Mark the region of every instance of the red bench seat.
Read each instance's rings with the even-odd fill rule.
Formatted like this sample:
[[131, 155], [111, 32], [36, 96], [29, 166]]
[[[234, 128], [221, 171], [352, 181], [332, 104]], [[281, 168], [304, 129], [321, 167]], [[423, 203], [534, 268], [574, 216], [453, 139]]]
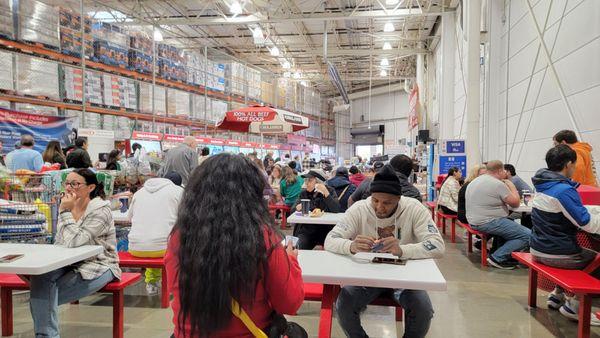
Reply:
[[[2, 326], [2, 336], [13, 336], [13, 313], [12, 290], [29, 290], [29, 285], [15, 274], [0, 274], [0, 303]], [[123, 338], [124, 314], [124, 289], [138, 281], [142, 275], [138, 273], [122, 273], [121, 280], [116, 280], [109, 283], [98, 292], [112, 293], [113, 297], [113, 338]]]
[[424, 202], [424, 205], [430, 209], [431, 215], [433, 220], [435, 220], [435, 210], [437, 206], [437, 202], [433, 201], [426, 201], [428, 202]]
[[282, 220], [281, 225], [281, 230], [285, 230], [287, 227], [287, 213], [291, 211], [291, 208], [285, 204], [271, 204], [269, 205], [269, 209], [274, 219], [275, 217], [276, 211], [279, 210], [281, 211], [281, 216]]
[[121, 267], [140, 268], [156, 268], [161, 269], [162, 273], [161, 282], [161, 308], [169, 308], [169, 297], [167, 281], [166, 265], [165, 264], [164, 257], [154, 258], [142, 258], [133, 256], [127, 252], [119, 252], [119, 264]]
[[[517, 252], [513, 252], [512, 257], [529, 268], [529, 280], [528, 303], [530, 307], [535, 308], [537, 305], [537, 290], [538, 274], [542, 275], [566, 290], [571, 292], [578, 296], [579, 300], [579, 305], [578, 338], [588, 338], [590, 335], [591, 301], [592, 295], [596, 295], [600, 294], [600, 280], [590, 275], [586, 271], [576, 270], [568, 270], [556, 268], [541, 264], [533, 260], [533, 256], [529, 253]], [[598, 258], [596, 259], [596, 267]]]
[[438, 228], [442, 227], [442, 233], [446, 235], [446, 221], [447, 219], [451, 220], [451, 242], [455, 244], [455, 228], [457, 219], [457, 215], [446, 214], [441, 211], [442, 210], [437, 210], [437, 224]]
[[480, 237], [482, 242], [481, 243], [481, 266], [488, 266], [487, 259], [488, 254], [487, 249], [487, 244], [488, 238], [487, 234], [481, 232], [472, 228], [469, 224], [461, 223], [463, 222], [458, 221], [459, 226], [463, 227], [467, 231], [468, 235], [467, 240], [468, 238], [468, 253], [473, 253], [473, 243], [472, 236], [476, 235]]

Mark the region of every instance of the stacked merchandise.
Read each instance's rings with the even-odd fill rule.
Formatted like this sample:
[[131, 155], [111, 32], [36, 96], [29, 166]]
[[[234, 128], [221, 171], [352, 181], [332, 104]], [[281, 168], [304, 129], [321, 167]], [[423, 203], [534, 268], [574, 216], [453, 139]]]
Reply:
[[[82, 43], [81, 34], [81, 16], [77, 13], [68, 9], [61, 7], [59, 11], [60, 37], [60, 46], [63, 53], [79, 57], [81, 56]], [[92, 21], [90, 17], [85, 16], [84, 28], [85, 44], [85, 56], [91, 56], [93, 51], [91, 32]]]
[[273, 86], [271, 82], [261, 81], [261, 94], [260, 99], [264, 102], [273, 102], [274, 99], [274, 95]]
[[13, 57], [14, 57], [13, 53], [5, 52], [0, 52], [0, 89], [10, 90], [14, 90], [13, 77]]
[[83, 125], [85, 128], [94, 129], [102, 129], [102, 117], [103, 115], [95, 113], [87, 112], [86, 111], [83, 115]]
[[0, 234], [4, 235], [9, 234], [13, 235], [22, 234], [28, 234], [45, 232], [50, 222], [47, 222], [48, 206], [40, 202], [40, 205], [45, 205], [45, 209], [34, 204], [20, 204], [3, 200], [0, 206]]
[[160, 76], [166, 79], [184, 82], [188, 80], [185, 61], [186, 61], [184, 54], [179, 48], [165, 44], [157, 44], [157, 65]]
[[119, 94], [120, 98], [121, 106], [125, 108], [133, 110], [137, 110], [137, 99], [136, 82], [135, 80], [123, 77], [119, 77], [119, 82], [121, 90]]
[[102, 119], [102, 129], [105, 130], [115, 130], [115, 125], [116, 125], [115, 121], [116, 117], [112, 115], [101, 115]]
[[131, 121], [128, 117], [119, 116], [114, 119], [116, 120], [115, 137], [118, 139], [129, 139], [131, 136]]
[[192, 103], [192, 111], [191, 116], [193, 119], [200, 120], [205, 120], [205, 104], [206, 100], [204, 95], [193, 94], [191, 95]]
[[[139, 108], [142, 113], [152, 114], [153, 85], [149, 83], [140, 82], [139, 87]], [[156, 97], [154, 99], [154, 109], [156, 115], [166, 115], [166, 88], [161, 86], [155, 86], [154, 92], [156, 93]]]
[[109, 107], [117, 108], [121, 106], [120, 96], [121, 88], [119, 78], [118, 76], [104, 73], [102, 74], [103, 92], [103, 104]]
[[261, 74], [260, 72], [250, 68], [247, 68], [247, 75], [246, 75], [248, 90], [248, 97], [253, 98], [259, 99], [261, 96]]
[[285, 90], [286, 94], [284, 97], [285, 101], [283, 106], [287, 109], [291, 111], [293, 111], [297, 110], [296, 107], [296, 82], [294, 81], [287, 81]]
[[153, 42], [144, 32], [133, 32], [130, 38], [129, 61], [129, 68], [135, 71], [148, 74], [152, 73], [153, 65], [153, 61], [152, 57], [153, 53], [152, 49], [153, 47]]
[[189, 129], [190, 128], [171, 125], [166, 128], [166, 133], [174, 135], [189, 135]]
[[205, 60], [204, 56], [197, 52], [191, 51], [189, 52], [185, 52], [185, 56], [187, 65], [187, 82], [194, 85], [205, 86]]
[[244, 80], [246, 71], [247, 71], [247, 67], [237, 62], [232, 62], [230, 66], [230, 85], [231, 93], [239, 95], [245, 95], [246, 91], [245, 87], [246, 83]]
[[17, 111], [34, 114], [40, 115], [51, 116], [58, 116], [58, 108], [52, 107], [42, 106], [29, 104], [27, 103], [16, 103], [15, 106], [15, 110]]
[[0, 36], [5, 38], [14, 39], [13, 25], [12, 0], [0, 0]]
[[[63, 87], [64, 89], [63, 97], [69, 101], [80, 102], [82, 101], [82, 70], [78, 68], [66, 66], [62, 66], [62, 73], [64, 77]], [[86, 85], [85, 83], [86, 102], [93, 104], [103, 104], [102, 91], [102, 74], [98, 72], [86, 70]]]
[[12, 108], [10, 106], [10, 102], [8, 101], [0, 101], [0, 108], [8, 109]]
[[228, 103], [224, 101], [218, 100], [213, 100], [215, 99], [209, 101], [211, 101], [211, 110], [209, 110], [210, 114], [207, 114], [207, 118], [210, 122], [215, 123], [221, 121], [228, 109]]
[[83, 113], [82, 111], [74, 110], [66, 110], [65, 113], [65, 117], [71, 118], [75, 119], [74, 123], [72, 124], [73, 128], [80, 128], [81, 122], [83, 119]]
[[49, 47], [58, 49], [60, 45], [59, 34], [59, 27], [58, 20], [59, 16], [58, 9], [35, 0], [21, 0], [19, 3], [19, 39], [25, 41], [39, 43]]
[[92, 24], [92, 29], [94, 53], [94, 60], [109, 65], [123, 67], [128, 67], [129, 65], [128, 56], [129, 38], [123, 30], [117, 26], [102, 22], [97, 22]]
[[208, 60], [207, 67], [207, 73], [208, 71], [206, 82], [207, 80], [206, 87], [214, 90], [225, 91], [225, 65], [221, 63], [215, 62]]
[[172, 116], [188, 118], [190, 117], [190, 94], [187, 92], [169, 88], [167, 94], [167, 112], [169, 116]]
[[17, 54], [17, 91], [22, 94], [36, 96], [41, 96], [53, 99], [59, 99], [59, 88], [58, 65], [57, 63], [34, 57], [21, 54]]

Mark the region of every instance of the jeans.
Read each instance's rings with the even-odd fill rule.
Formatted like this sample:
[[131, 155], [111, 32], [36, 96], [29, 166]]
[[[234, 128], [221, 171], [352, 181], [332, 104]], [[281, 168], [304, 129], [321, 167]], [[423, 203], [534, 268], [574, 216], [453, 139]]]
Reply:
[[531, 235], [531, 230], [507, 218], [500, 218], [481, 225], [473, 225], [472, 227], [477, 230], [490, 235], [498, 236], [504, 239], [505, 241], [491, 256], [496, 262], [503, 263], [511, 258], [511, 252], [518, 251], [528, 248]]
[[30, 276], [30, 310], [33, 318], [35, 335], [36, 338], [45, 337], [55, 338], [60, 336], [59, 332], [58, 313], [58, 306], [62, 304], [69, 303], [89, 295], [99, 290], [107, 284], [112, 281], [114, 277], [111, 271], [107, 269], [102, 275], [92, 280], [84, 280], [80, 274], [74, 271], [72, 267], [67, 267], [55, 270], [42, 275]]
[[336, 308], [340, 324], [347, 337], [354, 338], [359, 338], [368, 337], [361, 325], [360, 318], [360, 314], [366, 307], [371, 302], [382, 295], [387, 295], [393, 298], [404, 309], [406, 322], [404, 338], [418, 338], [425, 337], [429, 329], [431, 320], [434, 313], [431, 302], [428, 295], [425, 291], [417, 290], [392, 289], [350, 286], [343, 287], [337, 299]]
[[533, 260], [542, 264], [562, 269], [575, 270], [582, 270], [593, 261], [596, 256], [596, 252], [590, 249], [582, 248], [582, 250], [579, 254], [571, 255], [568, 257], [541, 257], [533, 255]]

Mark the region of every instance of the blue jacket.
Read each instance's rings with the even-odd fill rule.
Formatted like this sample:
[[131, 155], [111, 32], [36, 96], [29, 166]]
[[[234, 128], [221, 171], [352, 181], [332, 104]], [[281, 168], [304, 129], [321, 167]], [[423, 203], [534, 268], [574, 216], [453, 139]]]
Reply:
[[576, 235], [579, 229], [591, 232], [591, 215], [583, 205], [580, 197], [576, 189], [579, 184], [560, 174], [546, 169], [539, 169], [532, 180], [537, 192], [533, 201], [532, 221], [533, 225], [530, 247], [539, 252], [552, 255], [568, 255], [580, 253], [581, 249], [577, 242]]
[[339, 202], [340, 206], [340, 212], [345, 212], [348, 207], [348, 201], [349, 197], [353, 194], [356, 189], [356, 186], [350, 182], [346, 176], [335, 176], [327, 181], [326, 184], [334, 189], [338, 197]]

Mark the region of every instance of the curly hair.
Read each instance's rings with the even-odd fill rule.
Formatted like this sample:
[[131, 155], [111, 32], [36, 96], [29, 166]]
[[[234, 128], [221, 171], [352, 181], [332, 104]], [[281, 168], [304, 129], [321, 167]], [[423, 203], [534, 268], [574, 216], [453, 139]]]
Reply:
[[179, 272], [178, 276], [181, 308], [178, 319], [180, 328], [184, 328], [186, 323], [191, 326], [190, 336], [209, 336], [213, 333], [228, 326], [232, 318], [231, 300], [254, 299], [257, 283], [267, 274], [267, 258], [278, 243], [271, 243], [271, 234], [277, 233], [269, 213], [267, 204], [263, 197], [263, 190], [267, 183], [259, 168], [248, 158], [227, 153], [222, 153], [209, 158], [194, 170], [186, 187], [178, 211], [178, 218], [171, 234], [178, 234], [180, 240], [179, 255]]

